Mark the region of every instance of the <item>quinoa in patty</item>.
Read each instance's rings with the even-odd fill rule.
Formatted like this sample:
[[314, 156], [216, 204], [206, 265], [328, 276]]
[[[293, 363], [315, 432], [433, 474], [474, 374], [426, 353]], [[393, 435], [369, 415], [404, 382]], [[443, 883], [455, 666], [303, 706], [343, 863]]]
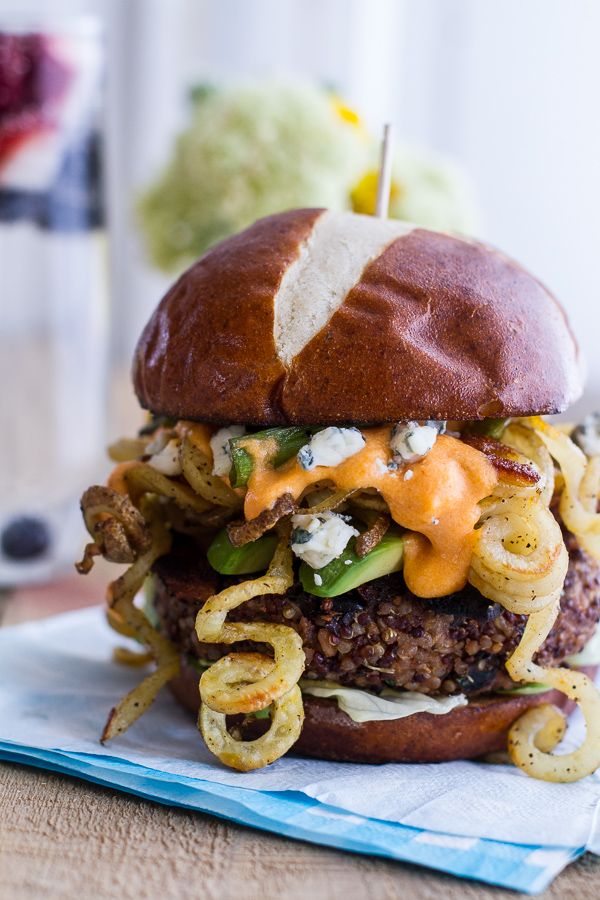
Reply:
[[[516, 615], [485, 599], [471, 586], [447, 597], [427, 600], [414, 596], [407, 588], [399, 572], [365, 584], [337, 598], [319, 598], [304, 592], [297, 583], [283, 595], [257, 596], [229, 614], [230, 621], [266, 621], [287, 624], [301, 634], [306, 658], [305, 678], [327, 679], [342, 684], [376, 691], [386, 686], [425, 693], [453, 694], [459, 692], [471, 695], [514, 687], [503, 665], [518, 643], [528, 617]], [[208, 597], [241, 578], [220, 577], [207, 563], [201, 550], [188, 539], [179, 539], [171, 552], [155, 563], [156, 588], [154, 602], [161, 629], [185, 655], [212, 661], [231, 651], [231, 645], [199, 644], [194, 629], [195, 615]], [[565, 536], [570, 562], [561, 600], [561, 612], [535, 660], [542, 666], [557, 665], [569, 656], [582, 650], [593, 634], [600, 615], [600, 566], [578, 547], [574, 538], [568, 532]], [[236, 649], [257, 649], [249, 642], [236, 645]]]

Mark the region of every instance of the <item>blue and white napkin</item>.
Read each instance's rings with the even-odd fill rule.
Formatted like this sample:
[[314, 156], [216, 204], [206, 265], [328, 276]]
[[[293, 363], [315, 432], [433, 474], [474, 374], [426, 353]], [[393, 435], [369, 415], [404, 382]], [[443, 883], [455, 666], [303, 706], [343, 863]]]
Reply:
[[[124, 736], [103, 748], [98, 740], [108, 709], [139, 680], [140, 672], [112, 663], [111, 650], [123, 641], [106, 626], [101, 608], [94, 608], [0, 630], [0, 757], [72, 774], [164, 803], [201, 810], [258, 828], [342, 849], [405, 860], [462, 876], [532, 893], [541, 892], [566, 865], [586, 850], [600, 855], [600, 774], [567, 786], [534, 781], [512, 767], [466, 762], [416, 766], [399, 765], [367, 766], [286, 757], [266, 769], [244, 774], [223, 768], [206, 750], [190, 717], [176, 707], [166, 692]], [[583, 725], [575, 716], [569, 734], [569, 744], [576, 744]]]

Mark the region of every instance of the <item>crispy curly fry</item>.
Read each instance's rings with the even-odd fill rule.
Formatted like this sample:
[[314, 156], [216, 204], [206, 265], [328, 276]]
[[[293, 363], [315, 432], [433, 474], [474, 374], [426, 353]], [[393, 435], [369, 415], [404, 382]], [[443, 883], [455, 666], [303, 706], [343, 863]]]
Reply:
[[504, 433], [503, 439], [533, 460], [542, 477], [539, 485], [516, 494], [499, 485], [493, 497], [483, 504], [482, 520], [478, 530], [468, 579], [483, 595], [498, 602], [513, 613], [529, 615], [525, 631], [519, 644], [505, 666], [515, 682], [540, 682], [555, 688], [580, 705], [586, 722], [586, 738], [574, 753], [556, 756], [551, 753], [565, 732], [565, 718], [548, 703], [526, 713], [510, 728], [508, 747], [511, 760], [530, 776], [553, 782], [572, 782], [591, 773], [600, 765], [600, 696], [594, 684], [582, 673], [563, 668], [543, 668], [532, 661], [549, 634], [558, 614], [561, 594], [568, 565], [568, 557], [559, 525], [549, 508], [555, 481], [551, 453], [561, 466], [566, 481], [559, 506], [567, 527], [579, 526], [592, 544], [600, 517], [595, 514], [596, 490], [592, 486], [588, 503], [583, 487], [586, 470], [584, 457], [567, 437], [538, 418], [511, 425]]
[[206, 454], [186, 435], [182, 438], [180, 456], [183, 473], [186, 479], [195, 492], [211, 504], [236, 510], [242, 507], [242, 498], [219, 476], [212, 474], [212, 465]]
[[[134, 722], [151, 704], [161, 686], [176, 675], [179, 670], [179, 657], [173, 645], [155, 630], [144, 615], [134, 604], [134, 600], [155, 560], [170, 549], [170, 537], [153, 504], [140, 494], [141, 510], [135, 507], [130, 498], [108, 488], [97, 486], [85, 491], [81, 502], [85, 523], [94, 541], [95, 549], [87, 548], [79, 570], [89, 570], [88, 560], [100, 552], [108, 558], [120, 562], [133, 560], [132, 564], [108, 589], [108, 621], [119, 633], [135, 638], [149, 648], [149, 654], [157, 661], [157, 669], [132, 690], [111, 712], [101, 738], [103, 742], [120, 734]], [[120, 656], [132, 660], [131, 651], [121, 651]], [[136, 662], [147, 662], [148, 656], [137, 655]]]
[[85, 545], [83, 557], [79, 562], [75, 563], [75, 567], [79, 574], [87, 574], [92, 570], [94, 563], [94, 558], [103, 554], [94, 541]]
[[219, 638], [220, 642], [228, 644], [248, 640], [258, 643], [270, 644], [274, 652], [274, 665], [270, 673], [256, 682], [239, 683], [238, 675], [244, 654], [230, 654], [221, 658], [202, 674], [200, 681], [200, 689], [203, 702], [212, 708], [226, 714], [246, 713], [253, 712], [266, 708], [276, 699], [291, 690], [301, 677], [304, 669], [304, 658], [302, 639], [295, 631], [287, 626], [267, 623], [230, 623], [224, 625]]
[[541, 476], [541, 482], [535, 486], [535, 492], [539, 494], [539, 500], [542, 505], [549, 507], [553, 497], [555, 486], [555, 475], [554, 464], [551, 456], [540, 437], [530, 428], [517, 422], [513, 422], [505, 429], [502, 439], [504, 443], [518, 451], [531, 461], [536, 467]]
[[525, 770], [536, 765], [536, 751], [540, 751], [542, 755], [550, 754], [563, 738], [566, 732], [566, 718], [553, 704], [541, 704], [519, 718], [511, 728], [509, 736], [509, 760]]
[[267, 531], [271, 529], [284, 517], [293, 513], [297, 509], [292, 493], [283, 493], [271, 507], [262, 511], [258, 516], [251, 520], [231, 523], [227, 526], [227, 531], [230, 542], [235, 547], [240, 547], [259, 538]]
[[[150, 649], [141, 653], [119, 647], [114, 653], [117, 660], [132, 665], [143, 665], [154, 657], [158, 666], [111, 711], [102, 736], [103, 742], [120, 735], [148, 708], [163, 685], [178, 674], [179, 658], [176, 649], [150, 625], [144, 614], [134, 604], [134, 597], [142, 585], [155, 559], [169, 550], [170, 540], [164, 522], [169, 519], [169, 504], [196, 521], [190, 527], [198, 527], [228, 518], [241, 504], [241, 498], [224, 481], [213, 476], [207, 454], [184, 435], [180, 449], [183, 473], [189, 484], [165, 476], [143, 462], [124, 462], [111, 474], [110, 487], [90, 489], [81, 500], [87, 527], [95, 542], [86, 549], [80, 570], [89, 571], [94, 556], [100, 553], [114, 561], [131, 563], [130, 568], [110, 585], [108, 593], [108, 622], [120, 633], [138, 640]], [[275, 658], [261, 657], [260, 678], [243, 656], [235, 665], [243, 667], [245, 684], [226, 685], [221, 678], [233, 657], [225, 657], [206, 682], [206, 695], [216, 707], [212, 712], [223, 725], [222, 744], [232, 740], [224, 727], [225, 713], [218, 703], [229, 709], [254, 710], [274, 704], [273, 724], [268, 734], [251, 750], [241, 749], [231, 757], [238, 758], [261, 755], [264, 764], [287, 750], [289, 745], [282, 736], [286, 732], [292, 743], [297, 738], [302, 719], [302, 707], [299, 690], [296, 686], [304, 667], [302, 641], [293, 629], [283, 626], [254, 623], [246, 627], [224, 623], [228, 610], [261, 593], [284, 593], [293, 581], [288, 534], [282, 539], [268, 572], [262, 579], [233, 587], [207, 602], [197, 626], [201, 639], [211, 641], [211, 632], [219, 642], [229, 643], [249, 639], [272, 644]], [[206, 713], [207, 731], [214, 737], [220, 730]], [[119, 447], [120, 456], [132, 449]]]
[[492, 502], [485, 508], [480, 526], [477, 531], [468, 579], [485, 597], [499, 603], [512, 612], [526, 615], [546, 606], [552, 597], [561, 590], [568, 566], [568, 556], [560, 528], [552, 513], [534, 498], [521, 498], [514, 496], [509, 499], [501, 497]]
[[103, 744], [110, 740], [123, 734], [151, 705], [162, 687], [179, 674], [179, 661], [177, 659], [168, 663], [164, 661], [159, 664], [155, 671], [149, 675], [120, 701], [110, 712], [100, 740]]
[[579, 705], [585, 718], [586, 736], [579, 748], [570, 753], [554, 757], [550, 752], [562, 737], [565, 729], [565, 717], [551, 705], [546, 704], [524, 714], [510, 729], [508, 750], [513, 762], [533, 777], [555, 782], [572, 782], [593, 773], [600, 765], [600, 695], [595, 685], [584, 673], [564, 668], [544, 668], [531, 661], [547, 637], [559, 611], [560, 602], [558, 594], [545, 608], [530, 615], [521, 642], [505, 665], [514, 681], [542, 682], [560, 691]]
[[148, 515], [152, 538], [151, 546], [124, 574], [109, 586], [108, 596], [109, 608], [115, 615], [108, 621], [119, 621], [119, 630], [123, 634], [123, 627], [132, 635], [148, 648], [157, 663], [157, 669], [149, 675], [122, 699], [110, 713], [101, 738], [102, 743], [123, 733], [152, 703], [161, 687], [179, 673], [179, 657], [176, 648], [152, 626], [142, 611], [134, 605], [134, 599], [156, 559], [168, 551], [171, 538], [150, 503], [145, 503], [144, 507]]
[[137, 651], [124, 647], [116, 647], [113, 651], [113, 660], [120, 664], [135, 667], [140, 667], [150, 663], [153, 659], [153, 654], [149, 651]]
[[150, 437], [141, 437], [139, 438], [122, 438], [110, 445], [107, 452], [110, 459], [118, 463], [139, 459], [146, 453], [146, 448], [150, 441]]
[[497, 470], [500, 480], [511, 485], [522, 487], [531, 487], [537, 485], [542, 477], [530, 461], [523, 457], [507, 444], [484, 435], [472, 434], [462, 434], [461, 440], [483, 453]]
[[[246, 770], [266, 765], [283, 755], [299, 736], [303, 717], [301, 696], [297, 683], [304, 669], [304, 656], [301, 637], [288, 626], [265, 623], [230, 623], [225, 621], [228, 612], [256, 595], [284, 593], [293, 583], [291, 552], [287, 532], [281, 538], [268, 570], [264, 576], [229, 588], [210, 598], [199, 612], [196, 621], [196, 634], [200, 642], [233, 643], [246, 640], [270, 644], [274, 652], [274, 659], [257, 653], [232, 653], [220, 659], [204, 672], [200, 680], [202, 706], [199, 724], [208, 747], [226, 764], [242, 770]], [[273, 713], [270, 730], [257, 741], [238, 742], [227, 732], [225, 715], [240, 712], [248, 713], [265, 708], [273, 704]]]
[[117, 612], [114, 608], [108, 607], [106, 611], [106, 618], [109, 625], [115, 632], [129, 638], [135, 638], [135, 631], [125, 623], [121, 614]]
[[542, 682], [560, 691], [580, 705], [586, 721], [586, 739], [576, 751], [559, 757], [550, 753], [565, 733], [565, 719], [553, 706], [546, 704], [524, 714], [510, 729], [508, 748], [512, 761], [532, 777], [558, 782], [574, 781], [594, 771], [600, 764], [600, 695], [591, 681], [582, 673], [562, 668], [544, 669], [532, 661], [546, 639], [558, 615], [561, 594], [568, 565], [568, 557], [559, 525], [549, 508], [555, 484], [552, 456], [559, 462], [566, 483], [559, 504], [566, 526], [576, 531], [593, 545], [600, 518], [595, 512], [597, 484], [591, 486], [589, 501], [583, 486], [586, 473], [591, 470], [590, 481], [597, 477], [590, 466], [586, 469], [584, 456], [568, 437], [537, 418], [514, 423], [504, 431], [503, 440], [533, 461], [541, 475], [540, 484], [515, 494], [499, 484], [492, 498], [484, 503], [468, 579], [483, 595], [498, 602], [513, 613], [529, 615], [525, 631], [519, 644], [505, 666], [515, 682]]
[[[94, 485], [85, 491], [81, 499], [81, 507], [86, 527], [98, 550], [106, 559], [116, 562], [133, 562], [137, 554], [144, 552], [149, 548], [151, 541], [150, 531], [143, 516], [128, 498], [107, 487]], [[86, 548], [83, 560], [77, 565], [78, 571], [90, 571], [89, 559], [97, 552]]]
[[199, 495], [187, 484], [164, 475], [142, 461], [125, 464], [122, 470], [122, 477], [127, 487], [127, 491], [134, 505], [138, 506], [142, 497], [149, 493], [172, 499], [181, 507], [201, 514], [212, 508], [212, 504]]
[[267, 571], [265, 575], [253, 580], [234, 585], [209, 598], [197, 614], [196, 623], [196, 632], [199, 642], [221, 642], [220, 636], [228, 612], [250, 599], [263, 594], [282, 594], [293, 584], [292, 557], [286, 536], [280, 540]]
[[[149, 648], [147, 653], [137, 653], [121, 648], [115, 651], [119, 660], [140, 665], [154, 657], [158, 668], [149, 675], [111, 711], [102, 736], [103, 743], [124, 732], [149, 706], [162, 686], [178, 674], [180, 657], [173, 645], [155, 630], [134, 603], [134, 597], [140, 589], [155, 560], [169, 550], [170, 538], [163, 521], [162, 510], [158, 510], [154, 501], [166, 499], [198, 519], [214, 514], [213, 496], [209, 499], [200, 495], [189, 485], [164, 475], [143, 462], [124, 462], [111, 474], [110, 487], [97, 486], [86, 491], [82, 498], [82, 509], [86, 525], [95, 543], [87, 546], [78, 568], [81, 572], [89, 571], [95, 555], [101, 554], [111, 561], [131, 563], [130, 568], [109, 586], [108, 597], [108, 623], [120, 633], [136, 639]], [[197, 487], [211, 483], [206, 471], [206, 457], [191, 444], [186, 459], [187, 474]], [[221, 482], [221, 496], [240, 505], [238, 495]], [[224, 513], [230, 515], [231, 505]]]
[[367, 530], [361, 533], [357, 539], [355, 545], [356, 555], [360, 558], [365, 556], [379, 544], [387, 532], [390, 526], [390, 517], [383, 514], [378, 514]]
[[[241, 771], [247, 771], [268, 765], [286, 753], [296, 741], [301, 731], [304, 715], [300, 688], [296, 685], [291, 690], [274, 700], [272, 706], [270, 729], [257, 740], [243, 742], [235, 739], [227, 731], [225, 714], [211, 709], [204, 701], [201, 707], [198, 724], [208, 748], [226, 765]], [[230, 654], [229, 677], [238, 679], [242, 682], [248, 679], [259, 681], [269, 677], [277, 663], [261, 654]]]
[[560, 497], [559, 510], [566, 527], [575, 534], [583, 548], [596, 559], [600, 561], [600, 515], [598, 508], [600, 493], [600, 458], [594, 456], [588, 460], [583, 452], [567, 435], [540, 418], [536, 417], [528, 421], [560, 468], [565, 483]]

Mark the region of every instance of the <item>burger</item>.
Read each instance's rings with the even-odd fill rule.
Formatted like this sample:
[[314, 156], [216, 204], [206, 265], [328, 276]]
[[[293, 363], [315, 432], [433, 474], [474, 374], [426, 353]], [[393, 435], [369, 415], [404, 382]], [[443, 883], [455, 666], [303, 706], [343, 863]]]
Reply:
[[[196, 716], [206, 745], [224, 764], [244, 771], [266, 765], [290, 751], [331, 760], [416, 763], [476, 758], [507, 750], [513, 762], [535, 778], [573, 782], [600, 765], [600, 697], [583, 664], [597, 662], [594, 638], [600, 613], [600, 455], [595, 418], [572, 430], [541, 417], [562, 412], [582, 391], [577, 347], [561, 306], [539, 281], [501, 253], [481, 243], [384, 219], [320, 209], [296, 209], [268, 217], [212, 248], [183, 274], [162, 300], [141, 335], [133, 360], [133, 381], [140, 405], [150, 413], [140, 433], [109, 448], [116, 465], [106, 485], [88, 488], [81, 509], [92, 539], [78, 568], [89, 572], [96, 554], [129, 566], [108, 588], [108, 622], [121, 634], [137, 639], [142, 650], [117, 649], [120, 662], [155, 666], [111, 712], [102, 739], [116, 738], [143, 713], [164, 684]], [[576, 703], [583, 711], [587, 727], [584, 743], [571, 753], [552, 753], [565, 731], [564, 713]]]

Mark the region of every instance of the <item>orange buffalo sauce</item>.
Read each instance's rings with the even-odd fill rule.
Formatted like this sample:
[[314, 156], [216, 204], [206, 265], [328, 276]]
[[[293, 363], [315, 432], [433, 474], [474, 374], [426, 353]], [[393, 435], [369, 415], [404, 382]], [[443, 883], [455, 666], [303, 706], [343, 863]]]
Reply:
[[190, 439], [193, 444], [201, 450], [208, 459], [212, 461], [213, 457], [210, 440], [215, 430], [213, 426], [186, 420], [179, 420], [175, 427], [175, 431], [181, 440], [185, 435]]
[[[405, 547], [404, 577], [410, 590], [420, 597], [442, 596], [463, 588], [466, 582], [474, 537], [474, 527], [480, 516], [479, 502], [491, 493], [497, 481], [495, 469], [483, 454], [454, 438], [442, 434], [424, 459], [393, 471], [388, 470], [390, 426], [361, 430], [366, 443], [363, 449], [334, 467], [317, 466], [311, 471], [304, 470], [295, 457], [276, 469], [267, 462], [275, 450], [269, 441], [257, 441], [252, 446], [254, 468], [249, 480], [244, 509], [246, 518], [254, 518], [263, 510], [271, 507], [282, 494], [288, 492], [296, 499], [311, 485], [320, 482], [331, 482], [340, 490], [375, 488], [388, 504], [393, 519], [402, 527], [414, 533], [407, 536]], [[407, 481], [404, 476], [409, 468], [413, 474]]]

